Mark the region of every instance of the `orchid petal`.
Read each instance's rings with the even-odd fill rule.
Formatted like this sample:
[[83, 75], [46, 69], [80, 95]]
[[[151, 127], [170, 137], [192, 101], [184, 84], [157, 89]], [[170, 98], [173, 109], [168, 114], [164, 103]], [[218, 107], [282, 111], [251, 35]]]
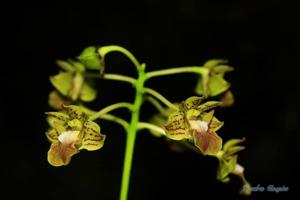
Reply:
[[69, 62], [61, 60], [57, 60], [56, 63], [59, 67], [65, 71], [74, 71], [74, 67]]
[[210, 110], [212, 111], [203, 114], [201, 118], [203, 122], [204, 121], [207, 122], [209, 124], [210, 123], [212, 119], [214, 114], [214, 110]]
[[227, 65], [217, 65], [219, 66], [215, 66], [213, 69], [213, 74], [216, 75], [220, 75], [218, 76], [222, 77], [226, 74], [224, 73], [230, 72], [234, 70], [234, 68]]
[[57, 110], [63, 109], [62, 108], [63, 103], [64, 105], [68, 105], [72, 102], [69, 99], [61, 95], [57, 90], [52, 90], [54, 91], [50, 92], [49, 96], [48, 101], [49, 106]]
[[49, 126], [54, 129], [58, 132], [56, 133], [60, 133], [66, 130], [66, 121], [69, 120], [69, 116], [63, 113], [59, 112], [47, 112], [46, 114], [48, 115], [47, 119]]
[[49, 151], [48, 152], [48, 161], [51, 165], [56, 167], [66, 165], [68, 165], [72, 159], [70, 158], [78, 152], [76, 148], [75, 148], [73, 144], [63, 144], [59, 142], [56, 142], [52, 144]]
[[216, 75], [214, 75], [209, 78], [208, 88], [210, 96], [216, 96], [220, 94], [229, 89], [230, 85], [223, 77]]
[[197, 109], [201, 111], [202, 112], [209, 110], [211, 110], [211, 109], [221, 105], [222, 103], [218, 101], [209, 101], [207, 102], [202, 104], [197, 107]]
[[53, 143], [57, 141], [58, 141], [58, 138], [59, 134], [58, 133], [55, 129], [51, 129], [47, 131], [46, 134], [47, 137], [50, 142]]
[[186, 108], [186, 109], [190, 110], [188, 109], [194, 109], [198, 107], [205, 98], [204, 96], [200, 97], [196, 96], [192, 96], [192, 97], [187, 98], [184, 103]]
[[47, 121], [50, 126], [50, 127], [54, 128], [57, 124], [64, 125], [67, 120], [69, 120], [69, 116], [63, 113], [59, 112], [46, 112], [47, 117]]
[[75, 73], [73, 78], [72, 81], [72, 87], [70, 91], [69, 96], [73, 101], [77, 100], [79, 95], [81, 91], [82, 86], [84, 82], [84, 79], [82, 73], [76, 72], [78, 73]]
[[224, 124], [224, 122], [220, 121], [215, 117], [214, 116], [211, 120], [209, 125], [210, 129], [211, 129], [215, 131], [219, 130]]
[[168, 119], [168, 123], [165, 125], [166, 135], [170, 138], [176, 140], [189, 139], [190, 137], [187, 123], [184, 121], [186, 120], [184, 114], [185, 113], [180, 111], [171, 114]]
[[221, 150], [222, 146], [222, 139], [213, 131], [209, 130], [205, 132], [194, 130], [193, 133], [195, 146], [199, 148], [201, 152], [205, 155], [215, 155]]
[[228, 90], [222, 94], [221, 97], [220, 101], [222, 102], [222, 105], [220, 106], [224, 107], [228, 107], [233, 105], [235, 100], [234, 101], [234, 96], [232, 92], [229, 90]]
[[83, 136], [81, 145], [79, 149], [85, 149], [91, 151], [97, 150], [101, 148], [104, 144], [104, 143], [106, 136], [100, 133], [100, 126], [94, 122], [90, 121], [87, 121], [84, 125], [83, 132]]
[[231, 179], [227, 176], [232, 172], [233, 172], [237, 163], [237, 156], [233, 156], [228, 160], [227, 160], [223, 158], [219, 159], [219, 166], [217, 172], [217, 179], [223, 182], [227, 182]]
[[211, 69], [221, 64], [226, 64], [227, 62], [227, 60], [221, 59], [213, 59], [209, 60], [204, 63], [204, 67]]
[[233, 147], [245, 141], [246, 139], [247, 138], [243, 138], [241, 139], [232, 139], [226, 142], [223, 147], [223, 150], [226, 151], [232, 147]]
[[73, 73], [71, 72], [60, 72], [59, 74], [50, 77], [50, 80], [52, 84], [62, 95], [67, 96], [68, 96], [72, 88]]
[[78, 119], [83, 121], [87, 119], [87, 116], [81, 107], [73, 105], [71, 105], [67, 106], [63, 105], [63, 109], [64, 109], [71, 119]]
[[96, 97], [97, 93], [95, 89], [88, 83], [85, 82], [82, 87], [80, 95], [80, 99], [83, 101], [88, 102], [93, 101]]

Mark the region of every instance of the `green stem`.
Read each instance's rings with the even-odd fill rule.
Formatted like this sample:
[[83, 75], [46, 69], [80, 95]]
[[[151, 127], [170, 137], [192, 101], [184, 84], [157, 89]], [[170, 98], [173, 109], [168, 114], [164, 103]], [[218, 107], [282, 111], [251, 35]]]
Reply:
[[118, 102], [120, 103], [116, 103], [108, 106], [95, 113], [95, 114], [90, 117], [90, 120], [94, 120], [101, 117], [103, 115], [113, 110], [120, 108], [129, 108], [127, 109], [132, 110], [133, 107], [132, 104], [125, 102]]
[[[113, 115], [109, 114], [104, 114], [100, 116], [99, 115], [99, 119], [102, 119], [114, 122], [120, 124], [126, 131], [129, 125], [128, 122], [123, 119]], [[84, 110], [84, 112], [91, 116], [97, 113], [97, 112], [86, 107], [82, 105], [79, 106]]]
[[136, 136], [138, 125], [139, 120], [140, 110], [143, 100], [143, 89], [145, 80], [144, 67], [145, 66], [142, 66], [138, 68], [138, 79], [136, 83], [136, 92], [133, 109], [131, 117], [131, 121], [129, 126], [127, 130], [127, 136], [125, 154], [123, 170], [121, 188], [120, 196], [120, 200], [127, 200], [128, 192], [130, 181], [130, 177], [132, 162], [135, 143]]
[[123, 119], [110, 114], [105, 114], [101, 116], [100, 115], [100, 119], [111, 121], [119, 124], [126, 130], [127, 129], [129, 125], [128, 122]]
[[115, 52], [120, 52], [125, 55], [130, 59], [137, 69], [138, 70], [141, 65], [131, 52], [124, 48], [120, 46], [115, 45], [112, 45], [108, 46], [104, 46], [100, 48], [99, 47], [98, 53], [103, 57], [105, 57], [105, 55], [111, 52], [117, 51]]
[[118, 74], [106, 73], [103, 75], [97, 73], [93, 73], [85, 72], [84, 75], [87, 78], [100, 78], [108, 80], [112, 80], [119, 81], [127, 82], [133, 84], [137, 83], [136, 82], [136, 79], [131, 77]]
[[149, 94], [155, 97], [167, 106], [175, 110], [178, 110], [177, 106], [176, 106], [163, 96], [161, 94], [154, 90], [150, 88], [144, 88], [144, 92]]
[[110, 74], [106, 73], [108, 74], [104, 74], [103, 78], [109, 80], [114, 80], [126, 82], [133, 84], [135, 84], [137, 80], [134, 78], [122, 75], [116, 74]]
[[165, 130], [162, 128], [156, 125], [150, 123], [144, 122], [139, 122], [138, 124], [138, 128], [139, 130], [144, 129], [148, 129], [161, 133], [163, 135], [165, 135]]
[[152, 104], [160, 113], [164, 113], [166, 108], [162, 106], [160, 102], [156, 99], [153, 97], [148, 95], [148, 96], [145, 97], [145, 101], [146, 100]]
[[180, 67], [167, 69], [159, 70], [154, 71], [146, 73], [146, 78], [147, 80], [154, 77], [161, 76], [176, 74], [183, 73], [193, 73], [200, 74], [204, 75], [208, 73], [209, 70], [206, 68], [199, 66], [191, 66], [189, 67]]

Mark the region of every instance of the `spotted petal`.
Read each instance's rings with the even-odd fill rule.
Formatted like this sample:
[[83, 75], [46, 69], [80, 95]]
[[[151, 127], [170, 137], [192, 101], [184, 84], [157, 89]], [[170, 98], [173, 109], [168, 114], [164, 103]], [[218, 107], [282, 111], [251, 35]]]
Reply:
[[184, 103], [186, 108], [186, 109], [190, 110], [188, 109], [193, 109], [197, 108], [200, 104], [205, 98], [204, 96], [200, 97], [196, 96], [192, 96], [192, 97], [187, 98]]
[[47, 137], [50, 142], [53, 143], [57, 141], [58, 141], [58, 138], [59, 134], [58, 133], [55, 129], [51, 129], [47, 131], [46, 134]]
[[105, 138], [106, 136], [100, 133], [100, 126], [94, 122], [90, 121], [87, 121], [84, 125], [83, 132], [82, 141], [81, 145], [79, 149], [85, 149], [91, 151], [97, 150], [101, 148], [104, 144]]
[[205, 155], [215, 155], [221, 150], [222, 146], [222, 140], [214, 131], [210, 130], [209, 130], [205, 132], [194, 130], [193, 133], [195, 146], [199, 148], [201, 152]]
[[209, 101], [205, 103], [204, 103], [200, 105], [199, 105], [197, 109], [201, 111], [202, 112], [210, 110], [216, 107], [221, 105], [222, 103], [218, 101]]
[[165, 126], [166, 134], [169, 138], [176, 140], [189, 139], [190, 137], [187, 122], [186, 124], [185, 119], [184, 112], [180, 111], [173, 113], [169, 116], [168, 122]]
[[47, 119], [48, 124], [49, 122], [50, 127], [54, 128], [57, 124], [63, 125], [65, 124], [68, 119], [69, 121], [69, 116], [63, 113], [59, 112], [46, 112], [47, 116], [48, 116]]
[[69, 119], [69, 116], [63, 113], [59, 112], [47, 112], [46, 114], [48, 115], [47, 120], [49, 125], [59, 133], [60, 133], [66, 130], [66, 121], [70, 120]]
[[68, 114], [71, 119], [78, 119], [84, 121], [87, 119], [87, 116], [81, 107], [73, 105], [65, 106], [63, 104], [63, 108], [67, 114]]

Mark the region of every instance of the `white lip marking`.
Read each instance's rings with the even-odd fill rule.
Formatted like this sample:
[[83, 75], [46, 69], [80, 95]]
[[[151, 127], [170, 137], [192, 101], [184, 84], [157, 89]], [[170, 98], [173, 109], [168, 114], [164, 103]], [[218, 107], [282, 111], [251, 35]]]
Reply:
[[79, 136], [80, 131], [65, 131], [59, 135], [58, 138], [59, 141], [64, 144], [69, 144], [76, 141], [78, 138], [78, 134]]
[[204, 121], [198, 120], [190, 120], [190, 122], [191, 128], [197, 130], [201, 132], [206, 132], [208, 129], [208, 123]]

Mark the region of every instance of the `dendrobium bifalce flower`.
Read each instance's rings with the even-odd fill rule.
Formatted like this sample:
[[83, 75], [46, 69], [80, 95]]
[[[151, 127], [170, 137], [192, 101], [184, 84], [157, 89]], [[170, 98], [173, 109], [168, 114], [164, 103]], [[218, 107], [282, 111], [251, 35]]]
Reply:
[[88, 118], [87, 114], [84, 113], [80, 107], [72, 105], [69, 106], [63, 106], [63, 110], [60, 112], [47, 112], [47, 119], [50, 126], [49, 130], [46, 133], [48, 139], [51, 143], [50, 151], [49, 149], [48, 154], [48, 161], [51, 165], [56, 166], [61, 166], [69, 164], [72, 156], [78, 153], [81, 149], [85, 149], [89, 151], [93, 151], [102, 148], [106, 136], [100, 133], [100, 126]]

